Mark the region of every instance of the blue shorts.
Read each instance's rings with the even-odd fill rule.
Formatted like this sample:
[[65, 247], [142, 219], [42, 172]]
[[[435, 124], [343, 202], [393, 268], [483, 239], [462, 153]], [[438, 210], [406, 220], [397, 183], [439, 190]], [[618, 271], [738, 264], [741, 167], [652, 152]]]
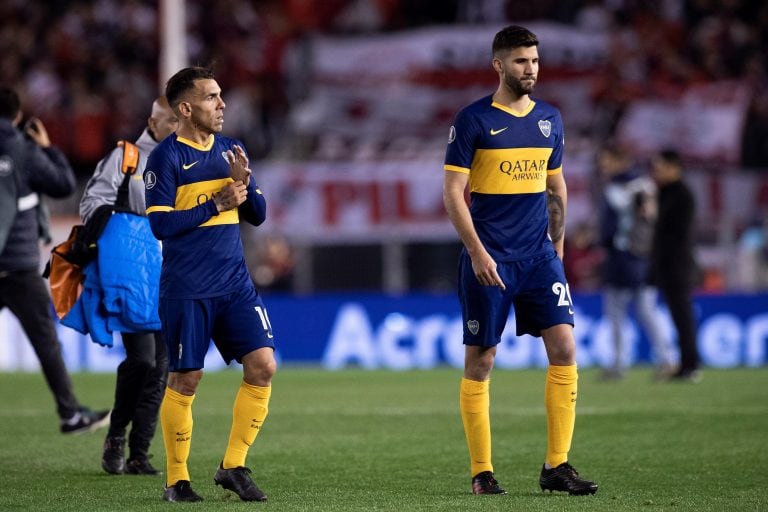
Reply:
[[163, 336], [168, 347], [169, 363], [169, 371], [193, 370], [202, 369], [212, 339], [224, 360], [228, 365], [233, 359], [242, 363], [242, 357], [259, 348], [268, 347], [274, 348], [273, 334], [266, 309], [260, 297], [252, 285], [237, 292], [222, 296], [199, 299], [169, 299], [161, 298], [159, 307]]
[[514, 304], [517, 335], [529, 334], [539, 337], [542, 330], [560, 324], [575, 324], [570, 294], [562, 263], [555, 252], [525, 260], [497, 263], [497, 271], [506, 287], [506, 291], [496, 286], [484, 286], [479, 283], [472, 269], [471, 261], [466, 251], [462, 251], [459, 263], [459, 277], [458, 290], [462, 311], [464, 344], [491, 347], [499, 343], [511, 309]]

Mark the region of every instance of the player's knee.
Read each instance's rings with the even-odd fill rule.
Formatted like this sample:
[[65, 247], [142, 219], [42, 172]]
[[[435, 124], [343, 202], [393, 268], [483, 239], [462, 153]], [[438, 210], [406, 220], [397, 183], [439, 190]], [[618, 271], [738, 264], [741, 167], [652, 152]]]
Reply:
[[493, 368], [494, 358], [492, 354], [488, 353], [481, 357], [467, 360], [465, 364], [465, 377], [471, 380], [480, 381], [484, 381], [488, 379]]
[[564, 342], [562, 343], [552, 343], [548, 349], [549, 363], [553, 365], [567, 366], [575, 363], [575, 346], [570, 343]]
[[272, 360], [261, 360], [256, 364], [244, 365], [244, 379], [248, 384], [266, 387], [271, 385], [271, 380], [276, 372], [277, 366], [275, 360], [271, 359]]
[[168, 387], [177, 392], [183, 395], [191, 396], [195, 394], [196, 390], [203, 375], [202, 370], [195, 370], [197, 371], [183, 372], [170, 372], [168, 379]]
[[261, 365], [256, 370], [257, 377], [260, 382], [265, 386], [270, 384], [273, 377], [276, 372], [277, 367], [276, 363], [273, 358], [272, 360]]

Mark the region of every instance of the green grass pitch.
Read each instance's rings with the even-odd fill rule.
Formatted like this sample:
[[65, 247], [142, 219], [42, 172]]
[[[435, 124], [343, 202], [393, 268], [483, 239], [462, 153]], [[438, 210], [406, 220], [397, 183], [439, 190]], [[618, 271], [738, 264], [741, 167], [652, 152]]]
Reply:
[[[491, 387], [494, 465], [498, 479], [509, 492], [507, 496], [471, 496], [467, 453], [458, 410], [459, 370], [452, 369], [400, 372], [350, 370], [338, 372], [286, 367], [275, 378], [269, 416], [248, 457], [256, 481], [269, 496], [267, 504], [245, 503], [213, 484], [212, 477], [226, 445], [234, 396], [241, 376], [237, 370], [206, 374], [193, 407], [195, 420], [190, 464], [193, 486], [205, 501], [198, 504], [171, 504], [161, 501], [163, 477], [109, 476], [99, 468], [104, 431], [70, 437], [59, 434], [52, 401], [40, 374], [0, 374], [0, 511], [155, 511], [175, 509], [302, 511], [382, 510], [409, 511], [707, 511], [768, 510], [768, 373], [767, 369], [706, 370], [701, 384], [652, 382], [649, 369], [634, 369], [623, 382], [599, 382], [597, 370], [581, 371], [576, 430], [570, 458], [582, 475], [598, 482], [601, 488], [595, 496], [575, 497], [540, 492], [537, 479], [545, 448], [542, 370], [494, 371]], [[96, 407], [111, 404], [114, 374], [77, 374], [72, 377], [83, 402]], [[159, 430], [152, 446], [153, 464], [164, 469], [162, 442]]]

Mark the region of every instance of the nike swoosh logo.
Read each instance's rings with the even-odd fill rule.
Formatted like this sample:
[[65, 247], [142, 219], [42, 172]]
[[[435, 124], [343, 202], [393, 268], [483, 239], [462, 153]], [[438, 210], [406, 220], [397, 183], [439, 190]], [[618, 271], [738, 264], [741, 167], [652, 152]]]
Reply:
[[195, 162], [188, 164], [183, 164], [182, 167], [185, 170], [187, 170], [192, 167], [198, 163], [198, 161], [195, 161]]
[[504, 128], [498, 130], [490, 129], [490, 135], [493, 136], [494, 136], [508, 129], [508, 127], [504, 127]]

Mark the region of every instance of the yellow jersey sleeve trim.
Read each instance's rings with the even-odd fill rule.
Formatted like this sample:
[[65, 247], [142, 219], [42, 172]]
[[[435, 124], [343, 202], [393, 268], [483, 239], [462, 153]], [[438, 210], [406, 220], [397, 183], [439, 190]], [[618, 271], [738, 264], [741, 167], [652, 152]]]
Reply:
[[549, 176], [558, 174], [562, 172], [562, 166], [555, 169], [551, 169], [547, 170], [547, 175]]
[[528, 115], [533, 109], [535, 105], [535, 101], [531, 100], [528, 106], [521, 112], [516, 111], [509, 108], [501, 104], [494, 101], [492, 102], [492, 106], [501, 110], [513, 116], [518, 117], [524, 117]]
[[174, 209], [173, 207], [165, 206], [153, 206], [146, 209], [147, 214], [155, 212], [164, 212], [173, 211]]
[[186, 138], [182, 137], [178, 135], [176, 139], [177, 141], [192, 147], [195, 149], [202, 151], [209, 151], [213, 147], [214, 141], [214, 136], [215, 135], [211, 134], [207, 142], [203, 145]]
[[461, 173], [468, 174], [470, 173], [470, 169], [463, 167], [456, 166], [452, 165], [446, 165], [448, 164], [444, 165], [444, 170], [447, 171], [457, 172]]

